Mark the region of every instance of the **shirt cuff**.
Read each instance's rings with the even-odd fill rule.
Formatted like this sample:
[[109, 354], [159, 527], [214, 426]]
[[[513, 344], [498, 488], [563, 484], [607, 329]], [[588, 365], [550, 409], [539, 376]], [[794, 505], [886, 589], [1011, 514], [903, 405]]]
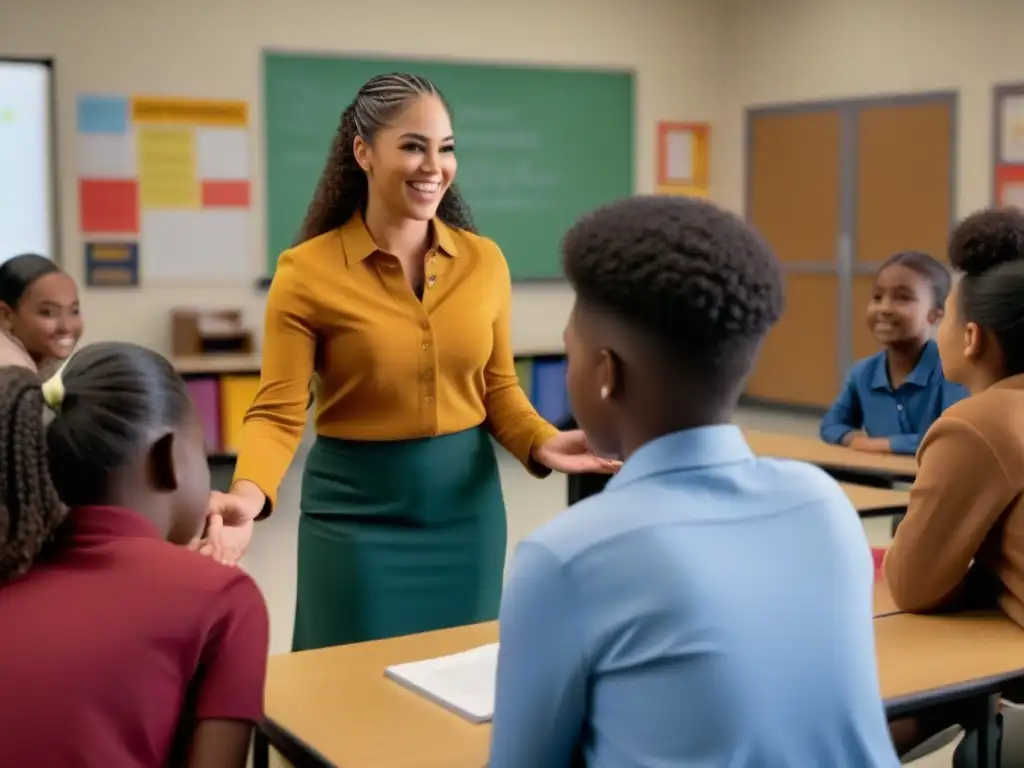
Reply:
[[561, 431], [556, 427], [544, 421], [530, 442], [527, 454], [519, 459], [530, 474], [541, 479], [548, 477], [552, 470], [536, 461], [533, 457], [536, 450], [550, 440], [559, 435]]
[[920, 441], [917, 435], [907, 435], [902, 434], [898, 435], [894, 435], [888, 438], [891, 450], [894, 454], [913, 455], [916, 453]]

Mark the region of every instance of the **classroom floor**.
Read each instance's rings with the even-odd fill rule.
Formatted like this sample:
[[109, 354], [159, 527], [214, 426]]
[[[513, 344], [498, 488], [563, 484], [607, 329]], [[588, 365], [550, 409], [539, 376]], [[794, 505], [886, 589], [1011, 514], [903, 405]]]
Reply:
[[[298, 508], [302, 467], [310, 442], [306, 439], [282, 485], [276, 513], [268, 520], [259, 524], [243, 565], [257, 581], [268, 603], [271, 617], [271, 653], [283, 653], [290, 649], [294, 607]], [[566, 505], [566, 482], [564, 476], [553, 476], [541, 481], [527, 475], [518, 464], [506, 454], [502, 454], [500, 462], [503, 485], [508, 510], [509, 554], [525, 535], [560, 512]], [[744, 409], [738, 414], [737, 423], [748, 428], [813, 436], [817, 434], [817, 418], [757, 409]], [[889, 519], [877, 518], [865, 522], [866, 535], [873, 546], [885, 546], [889, 540]], [[913, 763], [917, 768], [938, 768], [951, 765], [951, 746]]]

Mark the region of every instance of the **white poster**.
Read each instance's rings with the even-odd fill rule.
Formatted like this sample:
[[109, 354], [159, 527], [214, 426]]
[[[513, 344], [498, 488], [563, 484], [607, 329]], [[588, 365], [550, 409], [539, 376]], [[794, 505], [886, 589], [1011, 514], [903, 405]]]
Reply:
[[53, 192], [51, 90], [51, 68], [44, 63], [0, 60], [0, 174], [3, 182], [0, 186], [0, 262], [24, 252], [33, 252], [53, 258], [55, 224]]

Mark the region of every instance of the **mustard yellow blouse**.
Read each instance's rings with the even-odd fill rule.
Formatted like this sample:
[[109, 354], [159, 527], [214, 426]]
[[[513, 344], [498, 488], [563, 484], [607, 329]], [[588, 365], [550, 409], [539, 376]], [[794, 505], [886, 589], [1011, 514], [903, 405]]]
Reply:
[[511, 279], [503, 253], [491, 240], [433, 221], [434, 244], [426, 258], [423, 299], [419, 301], [405, 280], [398, 259], [377, 249], [360, 215], [339, 229], [306, 242], [281, 254], [267, 299], [260, 389], [244, 420], [235, 479], [253, 481], [273, 504], [280, 483], [301, 439], [305, 423], [310, 379], [318, 373], [315, 423], [318, 434], [342, 439], [384, 441], [430, 437], [464, 430], [486, 423], [498, 442], [531, 470], [530, 453], [558, 431], [538, 415], [519, 385], [510, 340]]

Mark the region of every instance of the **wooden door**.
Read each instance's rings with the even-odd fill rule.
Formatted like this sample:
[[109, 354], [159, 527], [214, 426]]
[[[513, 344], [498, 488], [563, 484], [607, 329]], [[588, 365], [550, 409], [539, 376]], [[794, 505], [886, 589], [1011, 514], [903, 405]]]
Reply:
[[836, 246], [841, 234], [841, 156], [842, 118], [835, 107], [792, 111], [750, 112], [748, 122], [748, 219], [761, 231], [783, 264], [788, 302], [782, 319], [769, 335], [745, 391], [754, 398], [806, 405], [817, 405], [831, 402], [839, 383], [840, 361], [838, 355], [839, 327], [837, 309], [840, 288]]
[[784, 316], [770, 334], [745, 391], [749, 397], [789, 404], [826, 406], [832, 402], [851, 363], [878, 350], [863, 320], [879, 264], [901, 250], [922, 250], [943, 260], [954, 213], [956, 94], [925, 94], [772, 108], [748, 111], [747, 217], [770, 242], [785, 270], [787, 304]]
[[943, 261], [947, 260], [946, 248], [954, 215], [955, 98], [945, 95], [889, 102], [867, 103], [856, 109], [855, 224], [852, 242], [853, 257], [852, 348], [854, 360], [873, 354], [879, 349], [869, 331], [864, 318], [878, 266], [894, 253], [907, 250], [923, 251]]

